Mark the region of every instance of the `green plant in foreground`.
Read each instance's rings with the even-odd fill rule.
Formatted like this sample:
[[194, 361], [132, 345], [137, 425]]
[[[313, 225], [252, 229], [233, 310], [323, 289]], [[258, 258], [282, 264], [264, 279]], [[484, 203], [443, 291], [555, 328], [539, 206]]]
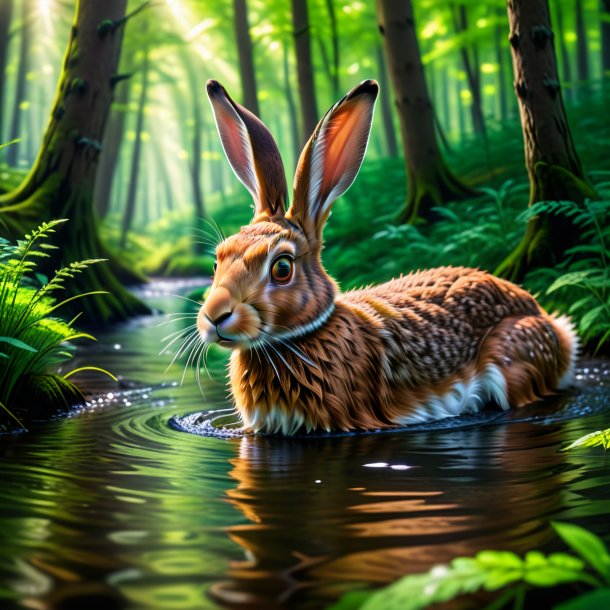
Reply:
[[593, 432], [581, 437], [563, 449], [565, 451], [581, 447], [588, 447], [603, 446], [606, 450], [610, 448], [610, 428], [604, 430]]
[[516, 610], [522, 608], [527, 589], [553, 586], [572, 583], [579, 583], [590, 586], [593, 590], [558, 606], [558, 610], [577, 610], [587, 608], [610, 608], [610, 554], [603, 541], [593, 533], [576, 525], [564, 523], [552, 523], [553, 529], [575, 554], [559, 552], [546, 555], [536, 550], [528, 552], [523, 558], [511, 552], [495, 551], [482, 551], [474, 557], [462, 557], [452, 560], [449, 565], [436, 566], [426, 573], [407, 576], [380, 591], [362, 591], [348, 593], [338, 602], [332, 606], [330, 610], [421, 610], [431, 605], [449, 601], [461, 595], [475, 593], [482, 590], [490, 592], [505, 590], [487, 607], [494, 610], [511, 606]]
[[72, 357], [74, 349], [69, 342], [81, 338], [94, 339], [91, 335], [75, 330], [73, 325], [75, 321], [67, 322], [57, 317], [56, 313], [65, 303], [89, 294], [101, 294], [100, 291], [85, 293], [57, 302], [54, 294], [64, 289], [65, 283], [92, 264], [101, 261], [91, 260], [71, 263], [55, 272], [49, 280], [37, 272], [37, 261], [49, 257], [49, 252], [57, 247], [48, 243], [48, 239], [63, 220], [55, 220], [41, 225], [16, 244], [0, 238], [0, 410], [21, 428], [25, 427], [19, 418], [20, 414], [43, 403], [47, 411], [84, 403], [83, 394], [67, 379], [75, 373], [87, 369], [101, 370], [94, 367], [81, 367], [62, 376], [53, 373], [57, 367]]

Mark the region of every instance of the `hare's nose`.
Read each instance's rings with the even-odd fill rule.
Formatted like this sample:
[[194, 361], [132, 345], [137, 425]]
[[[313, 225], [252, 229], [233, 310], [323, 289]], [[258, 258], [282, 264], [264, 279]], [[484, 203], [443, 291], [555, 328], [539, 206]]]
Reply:
[[206, 300], [203, 307], [206, 317], [216, 326], [226, 319], [231, 315], [233, 307], [230, 292], [225, 288], [220, 286], [211, 293]]

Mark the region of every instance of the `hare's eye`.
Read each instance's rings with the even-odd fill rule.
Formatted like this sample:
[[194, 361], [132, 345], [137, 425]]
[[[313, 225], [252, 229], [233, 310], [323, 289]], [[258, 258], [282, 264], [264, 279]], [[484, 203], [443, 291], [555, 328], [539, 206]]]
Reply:
[[286, 284], [292, 279], [294, 263], [292, 259], [287, 256], [279, 256], [273, 263], [271, 269], [271, 277], [274, 282], [278, 284]]
[[218, 263], [217, 261], [214, 261], [213, 268], [214, 274], [217, 271]]

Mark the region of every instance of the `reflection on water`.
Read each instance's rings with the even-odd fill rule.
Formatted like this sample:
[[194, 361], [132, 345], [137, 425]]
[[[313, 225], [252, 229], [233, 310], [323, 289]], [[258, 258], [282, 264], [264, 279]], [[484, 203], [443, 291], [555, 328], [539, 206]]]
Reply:
[[[191, 376], [182, 388], [173, 384], [183, 372], [177, 365], [164, 374], [167, 359], [157, 357], [160, 338], [169, 332], [149, 318], [105, 334], [89, 357], [129, 379], [119, 388], [97, 377], [86, 380], [96, 391], [95, 406], [68, 419], [41, 424], [28, 434], [0, 439], [0, 608], [99, 609], [300, 608], [320, 608], [344, 591], [369, 584], [379, 584], [483, 548], [525, 550], [554, 543], [548, 523], [550, 519], [573, 520], [605, 535], [609, 500], [609, 457], [601, 451], [591, 450], [567, 455], [557, 452], [564, 442], [604, 425], [608, 416], [598, 409], [609, 401], [598, 389], [567, 402], [589, 417], [563, 421], [547, 420], [564, 402], [529, 409], [519, 414], [534, 420], [463, 428], [318, 439], [254, 438], [215, 439], [187, 434], [169, 427], [168, 419], [208, 408], [226, 408], [224, 380], [205, 386], [205, 403]], [[153, 303], [178, 310], [178, 302], [168, 305], [153, 293]]]

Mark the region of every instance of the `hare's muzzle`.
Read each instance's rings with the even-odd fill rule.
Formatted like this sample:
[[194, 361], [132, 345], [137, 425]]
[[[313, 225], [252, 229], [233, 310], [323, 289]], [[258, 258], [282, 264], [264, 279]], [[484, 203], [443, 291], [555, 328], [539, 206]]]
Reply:
[[223, 287], [217, 287], [209, 295], [199, 312], [197, 320], [197, 327], [203, 339], [208, 343], [215, 343], [227, 347], [237, 347], [241, 344], [248, 344], [256, 340], [260, 333], [261, 321], [257, 311], [250, 305], [235, 300], [227, 289]]

